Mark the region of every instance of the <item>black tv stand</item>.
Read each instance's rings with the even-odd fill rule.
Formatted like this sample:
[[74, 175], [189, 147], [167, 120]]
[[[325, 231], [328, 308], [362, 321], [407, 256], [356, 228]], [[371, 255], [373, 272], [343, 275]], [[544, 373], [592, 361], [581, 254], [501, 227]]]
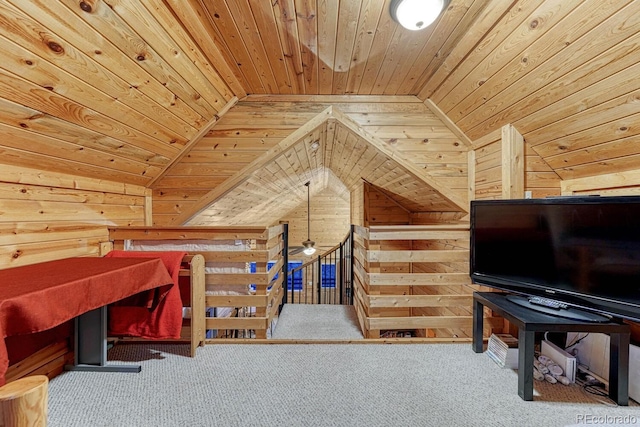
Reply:
[[534, 342], [536, 332], [596, 332], [610, 334], [609, 361], [609, 397], [620, 405], [628, 405], [629, 355], [630, 328], [628, 324], [613, 322], [599, 323], [576, 320], [550, 315], [534, 310], [530, 310], [508, 300], [506, 294], [490, 292], [473, 292], [473, 340], [472, 347], [474, 352], [479, 353], [484, 351], [483, 337], [484, 315], [484, 307], [487, 307], [506, 319], [518, 328], [518, 393], [521, 398], [528, 401], [533, 400], [533, 376]]
[[507, 295], [506, 299], [518, 305], [547, 314], [551, 315], [584, 322], [602, 323], [611, 322], [610, 318], [599, 314], [578, 309], [573, 307], [557, 309], [536, 304], [531, 303], [527, 297], [516, 295]]

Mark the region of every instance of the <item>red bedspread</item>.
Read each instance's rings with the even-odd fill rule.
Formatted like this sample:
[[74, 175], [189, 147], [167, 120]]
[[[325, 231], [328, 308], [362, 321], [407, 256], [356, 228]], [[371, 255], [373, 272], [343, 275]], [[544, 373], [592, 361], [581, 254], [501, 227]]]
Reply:
[[4, 384], [4, 377], [9, 364], [4, 337], [22, 335], [50, 329], [89, 311], [120, 300], [138, 292], [172, 284], [172, 278], [160, 259], [109, 258], [70, 258], [1, 270], [0, 271], [0, 385]]
[[178, 283], [180, 266], [186, 252], [174, 251], [164, 251], [160, 252], [148, 251], [111, 251], [105, 257], [128, 258], [158, 258], [162, 260], [173, 280], [173, 284], [137, 294], [111, 305], [108, 312], [108, 336], [133, 336], [151, 339], [169, 339], [180, 338], [182, 323], [182, 303]]

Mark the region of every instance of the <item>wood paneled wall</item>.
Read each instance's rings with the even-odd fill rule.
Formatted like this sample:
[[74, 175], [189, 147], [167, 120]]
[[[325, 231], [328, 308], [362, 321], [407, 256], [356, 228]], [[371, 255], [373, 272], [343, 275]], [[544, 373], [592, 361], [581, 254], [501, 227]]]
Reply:
[[[397, 150], [407, 157], [426, 175], [461, 198], [466, 199], [467, 183], [467, 146], [418, 98], [411, 96], [265, 96], [253, 95], [241, 101], [218, 122], [177, 166], [173, 168], [153, 186], [154, 210], [154, 224], [159, 225], [170, 223], [183, 212], [187, 211], [212, 189], [221, 184], [330, 106], [344, 113], [365, 132], [384, 141], [390, 150]], [[319, 138], [333, 139], [335, 130], [328, 126], [325, 133], [319, 134]], [[349, 159], [348, 153], [343, 153], [344, 158]]]
[[388, 196], [384, 192], [365, 182], [364, 187], [364, 226], [368, 227], [372, 225], [406, 225], [410, 224], [410, 212]]
[[[539, 155], [524, 141], [523, 147], [524, 161], [523, 167], [514, 168], [512, 163], [519, 161], [518, 156], [514, 156], [508, 148], [507, 136], [510, 124], [497, 131], [493, 132], [474, 142], [474, 149], [473, 158], [474, 164], [473, 193], [470, 197], [478, 200], [501, 199], [508, 193], [505, 187], [510, 182], [505, 178], [510, 176], [507, 172], [512, 170], [512, 175], [522, 175], [523, 185], [523, 192], [531, 192], [531, 197], [536, 198], [560, 195], [560, 187], [561, 179]], [[525, 197], [517, 194], [513, 197]]]
[[[10, 0], [0, 3], [0, 37], [3, 41], [0, 65], [0, 119], [2, 163], [123, 182], [156, 187], [157, 224], [166, 224], [248, 161], [290, 133], [328, 104], [337, 106], [370, 133], [403, 152], [452, 193], [466, 194], [465, 139], [443, 124], [455, 123], [473, 141], [511, 122], [528, 141], [527, 156], [539, 155], [563, 180], [640, 168], [638, 118], [640, 1], [631, 1], [453, 0], [437, 22], [422, 32], [406, 32], [388, 15], [388, 3], [360, 0], [338, 5], [316, 0], [255, 5], [248, 2], [190, 0], [90, 1]], [[526, 179], [534, 197], [555, 192], [546, 166], [532, 158]], [[189, 157], [180, 156], [214, 125], [216, 125]], [[159, 183], [167, 166], [175, 170]]]
[[371, 225], [424, 225], [447, 224], [457, 224], [463, 222], [468, 222], [468, 214], [464, 212], [442, 212], [438, 211], [422, 212], [415, 212], [409, 210], [390, 197], [383, 191], [370, 184], [363, 180], [361, 185], [351, 192], [351, 224], [367, 227]]
[[562, 195], [590, 195], [613, 196], [640, 195], [640, 170], [633, 170], [631, 171], [621, 172], [590, 177], [566, 180], [561, 183], [562, 191]]
[[364, 182], [360, 181], [355, 188], [351, 191], [350, 196], [350, 212], [351, 224], [360, 226], [364, 226]]
[[50, 173], [14, 166], [4, 166], [0, 169], [0, 268], [4, 268], [75, 256], [95, 256], [99, 254], [100, 242], [108, 241], [107, 225], [145, 225], [145, 216], [150, 214], [145, 208], [145, 201], [148, 197], [148, 191], [142, 187], [56, 173]]
[[481, 200], [500, 199], [502, 196], [502, 176], [501, 135], [494, 132], [486, 143], [475, 149], [475, 192], [473, 199]]
[[424, 225], [447, 224], [451, 224], [468, 223], [469, 219], [468, 214], [463, 212], [410, 212], [410, 225]]
[[525, 142], [525, 191], [531, 191], [531, 198], [540, 198], [556, 196], [560, 196], [561, 183], [561, 179], [555, 171]]
[[[340, 243], [350, 230], [350, 202], [336, 194], [328, 188], [310, 198], [311, 213], [310, 218], [310, 239], [316, 242], [315, 247], [319, 250], [314, 257]], [[306, 201], [280, 220], [288, 222], [289, 238], [289, 247], [300, 246], [307, 238], [307, 206]], [[300, 253], [290, 256], [291, 261], [297, 259], [307, 261], [310, 257]]]

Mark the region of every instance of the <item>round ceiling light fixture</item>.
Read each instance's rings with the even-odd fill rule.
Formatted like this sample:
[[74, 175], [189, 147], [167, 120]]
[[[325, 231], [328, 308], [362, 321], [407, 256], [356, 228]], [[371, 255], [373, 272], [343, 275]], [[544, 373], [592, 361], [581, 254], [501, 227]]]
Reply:
[[305, 240], [307, 241], [302, 242], [304, 247], [303, 252], [305, 255], [309, 256], [313, 255], [316, 251], [315, 247], [314, 249], [315, 242], [310, 240]]
[[397, 22], [405, 28], [414, 31], [423, 29], [427, 27], [435, 21], [448, 4], [450, 0], [392, 0], [390, 6], [391, 17]]

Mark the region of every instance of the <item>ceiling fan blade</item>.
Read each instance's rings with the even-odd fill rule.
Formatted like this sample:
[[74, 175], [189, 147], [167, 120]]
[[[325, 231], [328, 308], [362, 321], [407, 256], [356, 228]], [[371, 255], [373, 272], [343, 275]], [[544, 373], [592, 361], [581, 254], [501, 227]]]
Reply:
[[290, 247], [289, 251], [289, 255], [295, 255], [300, 253], [306, 248], [302, 246], [296, 246], [294, 247]]

